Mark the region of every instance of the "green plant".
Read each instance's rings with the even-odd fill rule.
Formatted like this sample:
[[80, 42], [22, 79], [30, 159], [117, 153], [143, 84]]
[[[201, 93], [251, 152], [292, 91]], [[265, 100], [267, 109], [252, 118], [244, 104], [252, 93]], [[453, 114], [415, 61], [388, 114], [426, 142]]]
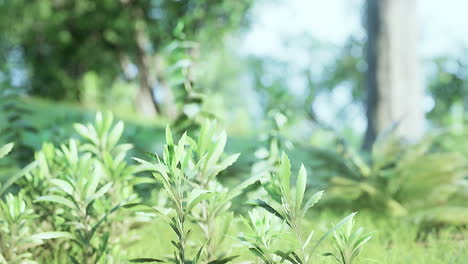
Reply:
[[223, 245], [234, 215], [229, 210], [232, 199], [241, 194], [244, 189], [259, 179], [259, 177], [252, 177], [231, 189], [224, 187], [217, 179], [218, 174], [237, 161], [239, 154], [235, 154], [223, 157], [227, 137], [225, 131], [219, 132], [215, 123], [206, 121], [202, 126], [196, 141], [184, 134], [176, 145], [173, 142], [171, 130], [167, 127], [166, 145], [162, 163], [157, 156], [153, 158], [159, 162], [155, 165], [139, 160], [147, 168], [155, 172], [155, 177], [161, 182], [169, 198], [174, 205], [175, 215], [171, 217], [171, 227], [178, 237], [178, 241], [173, 241], [177, 251], [173, 260], [177, 263], [184, 263], [186, 256], [186, 247], [191, 229], [187, 228], [187, 218], [191, 219], [200, 227], [205, 242], [200, 246], [194, 260], [209, 263], [225, 263], [237, 257], [228, 255]]
[[[33, 162], [24, 168], [16, 172], [11, 176], [2, 184], [0, 181], [0, 199], [3, 195], [3, 194], [7, 192], [8, 188], [12, 186], [17, 181], [35, 167], [36, 167], [37, 163]], [[14, 143], [8, 143], [1, 147], [0, 148], [0, 159], [4, 158], [6, 155], [10, 153], [14, 145]]]
[[197, 165], [195, 176], [191, 181], [197, 188], [211, 191], [212, 195], [200, 203], [201, 204], [192, 211], [192, 216], [203, 232], [204, 238], [206, 244], [203, 250], [203, 259], [207, 262], [218, 260], [218, 264], [221, 259], [228, 260], [233, 256], [226, 256], [225, 250], [223, 244], [233, 220], [233, 213], [229, 211], [233, 199], [242, 193], [244, 189], [259, 180], [262, 175], [254, 176], [239, 184], [235, 188], [229, 189], [225, 187], [217, 180], [217, 176], [228, 167], [232, 165], [238, 158], [240, 154], [235, 154], [223, 157], [224, 150], [227, 139], [226, 131], [217, 132], [217, 127], [215, 123], [207, 121], [202, 125], [194, 149], [194, 160]]
[[115, 205], [112, 209], [107, 209], [106, 205], [112, 183], [100, 184], [104, 174], [102, 166], [87, 153], [83, 154], [79, 152], [77, 142], [71, 139], [68, 145], [61, 145], [61, 151], [57, 151], [57, 155], [63, 158], [66, 165], [63, 170], [60, 178], [53, 178], [49, 180], [52, 186], [49, 191], [49, 194], [37, 198], [35, 202], [50, 202], [56, 204], [55, 213], [63, 219], [61, 225], [59, 225], [61, 237], [68, 239], [78, 246], [69, 251], [69, 260], [73, 263], [91, 264], [100, 263], [101, 259], [108, 249], [108, 241], [110, 235], [108, 217], [119, 208], [120, 204]]
[[[170, 226], [177, 236], [177, 239], [171, 241], [175, 248], [173, 262], [179, 264], [187, 263], [187, 245], [192, 230], [188, 228], [188, 219], [194, 207], [207, 198], [212, 194], [208, 190], [198, 189], [192, 189], [189, 181], [191, 177], [194, 177], [195, 168], [201, 165], [192, 163], [192, 151], [195, 142], [185, 134], [180, 139], [176, 145], [174, 143], [171, 131], [168, 127], [166, 130], [166, 143], [162, 162], [156, 155], [157, 163], [153, 164], [140, 159], [136, 159], [148, 170], [152, 171], [154, 176], [162, 185], [173, 206], [174, 212], [167, 215], [170, 219]], [[149, 258], [140, 258], [131, 260], [131, 262], [159, 262], [163, 260]], [[201, 247], [193, 258], [193, 264], [199, 261], [203, 247]], [[130, 204], [125, 207], [132, 207], [137, 206], [140, 204]]]
[[356, 214], [353, 213], [346, 217], [331, 229], [319, 238], [316, 243], [311, 243], [314, 231], [309, 232], [309, 235], [304, 240], [304, 227], [307, 212], [319, 201], [324, 191], [320, 191], [309, 197], [306, 201], [304, 200], [307, 182], [307, 176], [305, 168], [302, 164], [297, 177], [295, 190], [291, 186], [291, 167], [289, 159], [284, 152], [281, 157], [281, 161], [278, 173], [271, 175], [271, 179], [262, 183], [270, 198], [268, 202], [258, 199], [252, 203], [263, 208], [280, 219], [285, 222], [295, 237], [295, 244], [292, 250], [285, 251], [281, 250], [274, 252], [278, 255], [294, 264], [306, 264], [310, 262], [317, 247], [335, 230]]
[[35, 216], [32, 210], [27, 208], [22, 195], [14, 196], [12, 194], [8, 194], [5, 199], [5, 201], [0, 200], [0, 263], [24, 263], [28, 261], [32, 261], [32, 256], [28, 251], [29, 248], [36, 246], [42, 241], [33, 237], [31, 233], [31, 223]]
[[[436, 152], [432, 150], [432, 138], [426, 138], [417, 144], [409, 145], [394, 137], [388, 137], [376, 143], [372, 151], [370, 161], [348, 149], [344, 148], [340, 151], [313, 149], [312, 154], [315, 160], [314, 169], [322, 174], [331, 197], [330, 202], [336, 201], [338, 203], [355, 209], [370, 208], [378, 212], [394, 216], [408, 216], [419, 223], [426, 222], [452, 224], [461, 224], [466, 223], [466, 219], [460, 222], [461, 216], [466, 214], [466, 208], [460, 202], [456, 203], [453, 198], [460, 189], [459, 185], [467, 171], [466, 159], [457, 152]], [[431, 219], [435, 210], [443, 219], [439, 217]], [[441, 212], [445, 210], [451, 217]], [[459, 209], [453, 211], [454, 206]]]
[[248, 219], [242, 218], [244, 226], [248, 227], [248, 233], [240, 233], [238, 237], [248, 248], [250, 252], [251, 252], [262, 260], [265, 264], [273, 264], [278, 262], [280, 258], [277, 253], [273, 245], [281, 236], [281, 231], [282, 224], [274, 221], [268, 214], [262, 214], [258, 210], [254, 209], [248, 213], [249, 217]]
[[[74, 128], [84, 141], [79, 150], [92, 154], [91, 155], [102, 168], [103, 172], [101, 181], [113, 183], [108, 192], [109, 198], [106, 205], [107, 210], [111, 210], [114, 205], [124, 201], [135, 203], [141, 200], [134, 191], [134, 186], [148, 181], [148, 178], [135, 176], [139, 171], [139, 167], [128, 163], [126, 159], [133, 146], [130, 144], [119, 144], [124, 130], [124, 123], [120, 121], [114, 124], [114, 118], [111, 112], [102, 113], [98, 112], [96, 115], [94, 124], [89, 123], [85, 125], [80, 123], [74, 124]], [[126, 210], [121, 210], [109, 217], [118, 219], [110, 221], [110, 234], [114, 234], [127, 233], [137, 225], [137, 221], [135, 215]], [[112, 247], [113, 255], [126, 255], [123, 249], [124, 243], [131, 243], [131, 239], [125, 239], [119, 236], [110, 236], [110, 240], [114, 246]]]
[[[8, 192], [4, 201], [0, 198], [0, 263], [33, 263], [33, 256], [29, 250], [43, 243], [44, 240], [60, 237], [61, 233], [46, 232], [42, 233], [32, 234], [31, 230], [33, 226], [33, 221], [37, 216], [32, 209], [27, 207], [23, 193], [20, 193], [16, 196]], [[13, 176], [0, 190], [0, 196], [20, 177], [34, 166], [34, 162]], [[0, 159], [9, 153], [13, 147], [13, 143], [10, 143], [0, 148]]]
[[353, 230], [354, 222], [354, 218], [350, 218], [346, 224], [344, 230], [341, 229], [333, 233], [333, 237], [335, 250], [335, 253], [327, 253], [323, 255], [327, 256], [331, 256], [340, 264], [352, 264], [354, 259], [360, 252], [365, 244], [371, 239], [372, 235], [371, 233], [364, 233], [364, 227], [360, 227], [356, 230]]
[[4, 264], [37, 263], [33, 260], [36, 259], [31, 252], [32, 249], [42, 244], [45, 240], [62, 237], [64, 234], [60, 232], [50, 232], [34, 233], [34, 220], [37, 216], [27, 205], [22, 194], [21, 193], [15, 196], [10, 193], [5, 196], [5, 201], [0, 200], [0, 263]]

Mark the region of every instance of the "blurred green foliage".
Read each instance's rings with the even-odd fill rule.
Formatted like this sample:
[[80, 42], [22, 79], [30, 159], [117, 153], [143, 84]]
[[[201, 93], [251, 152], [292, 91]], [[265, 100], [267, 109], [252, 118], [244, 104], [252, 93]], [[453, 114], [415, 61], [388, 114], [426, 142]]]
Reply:
[[[0, 3], [0, 47], [0, 56], [5, 59], [0, 66], [3, 84], [16, 83], [20, 87], [26, 87], [30, 94], [56, 99], [64, 99], [72, 101], [82, 100], [88, 89], [94, 89], [98, 91], [88, 91], [106, 97], [114, 86], [126, 79], [125, 72], [131, 70], [131, 64], [135, 65], [141, 48], [147, 53], [152, 54], [159, 53], [176, 39], [189, 39], [196, 40], [216, 35], [219, 42], [223, 39], [218, 36], [238, 27], [243, 23], [246, 11], [251, 4], [252, 0], [226, 1], [198, 0], [194, 1], [126, 0], [117, 1], [111, 0], [85, 0], [81, 1], [63, 0], [56, 1], [48, 0], [31, 1], [13, 0]], [[142, 37], [146, 43], [141, 47]], [[214, 44], [213, 38], [210, 38], [210, 45]], [[136, 77], [132, 73], [130, 79]], [[106, 92], [98, 93], [101, 89]], [[17, 83], [19, 79], [24, 81]]]

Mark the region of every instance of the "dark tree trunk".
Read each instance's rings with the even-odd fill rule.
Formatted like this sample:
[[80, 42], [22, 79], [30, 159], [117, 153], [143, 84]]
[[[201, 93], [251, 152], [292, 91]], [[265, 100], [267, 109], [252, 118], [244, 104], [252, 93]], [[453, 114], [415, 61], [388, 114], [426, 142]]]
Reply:
[[365, 13], [366, 17], [367, 43], [366, 52], [367, 59], [366, 92], [366, 105], [367, 127], [363, 143], [363, 148], [366, 150], [370, 150], [377, 136], [376, 121], [376, 110], [378, 102], [377, 76], [377, 39], [379, 35], [380, 24], [379, 5], [379, 1], [371, 0], [367, 0]]

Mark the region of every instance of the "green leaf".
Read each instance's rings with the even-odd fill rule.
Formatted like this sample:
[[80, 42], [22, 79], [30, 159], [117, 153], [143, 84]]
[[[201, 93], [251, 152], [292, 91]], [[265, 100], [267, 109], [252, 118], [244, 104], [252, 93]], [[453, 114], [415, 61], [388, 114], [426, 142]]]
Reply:
[[205, 246], [206, 245], [202, 245], [199, 249], [193, 260], [193, 263], [196, 264], [197, 264], [200, 258], [202, 253]]
[[151, 206], [140, 203], [129, 203], [131, 204], [126, 204], [122, 205], [123, 208], [130, 209], [137, 212], [143, 212], [148, 213], [148, 212], [152, 213], [165, 214], [165, 213]]
[[330, 234], [331, 234], [342, 225], [348, 221], [349, 220], [353, 218], [356, 214], [356, 212], [352, 213], [343, 219], [326, 233], [322, 236], [314, 246], [311, 251], [312, 253]]
[[296, 211], [299, 211], [301, 207], [306, 187], [307, 179], [307, 174], [305, 168], [303, 164], [302, 163], [298, 174], [298, 176], [296, 186]]
[[152, 258], [136, 258], [134, 259], [130, 259], [129, 262], [134, 263], [144, 263], [161, 262], [166, 262], [160, 259]]
[[71, 196], [73, 195], [74, 188], [73, 187], [70, 183], [64, 180], [58, 179], [51, 179], [50, 182], [58, 187], [66, 193]]
[[12, 149], [14, 145], [13, 143], [9, 143], [0, 148], [0, 159], [7, 155]]
[[174, 143], [172, 134], [170, 129], [168, 125], [166, 128], [165, 134], [166, 132], [166, 144], [169, 145], [173, 145]]
[[145, 155], [150, 159], [154, 161], [158, 161], [158, 157], [157, 154], [149, 152], [145, 152]]
[[240, 256], [236, 255], [234, 256], [230, 256], [225, 258], [213, 260], [213, 261], [208, 262], [208, 264], [222, 264], [227, 263], [233, 260], [238, 257]]
[[[133, 157], [133, 161], [134, 160], [141, 164], [138, 167], [139, 171], [152, 171], [156, 170], [155, 165], [155, 164], [149, 162], [142, 159], [137, 158]], [[157, 156], [156, 157], [157, 159]]]
[[105, 252], [107, 248], [109, 240], [109, 236], [110, 234], [109, 232], [105, 232], [102, 236], [101, 239], [101, 243], [97, 254], [95, 259], [95, 263], [99, 263], [100, 258], [101, 259]]
[[[223, 131], [219, 136], [218, 134], [218, 138], [214, 148], [211, 152], [208, 161], [208, 166], [213, 166], [219, 159], [223, 153], [224, 151], [225, 145], [227, 140], [227, 136], [225, 131]], [[209, 142], [212, 143], [214, 142]]]
[[330, 256], [334, 258], [338, 263], [341, 263], [340, 259], [337, 257], [332, 253], [328, 252], [329, 253], [323, 253], [322, 256]]
[[112, 182], [109, 182], [100, 189], [93, 195], [92, 196], [87, 198], [87, 203], [91, 202], [99, 198], [103, 195], [107, 193], [112, 186]]
[[93, 138], [89, 132], [87, 127], [85, 125], [78, 123], [77, 123], [73, 125], [77, 133], [84, 138], [88, 139], [89, 140], [95, 144], [97, 144], [97, 138]]
[[265, 258], [264, 253], [260, 250], [262, 249], [256, 248], [251, 247], [250, 249], [249, 247], [249, 251], [261, 259], [266, 263], [270, 263], [270, 261], [267, 261], [269, 260]]
[[214, 168], [212, 172], [211, 170], [212, 177], [214, 177], [218, 175], [219, 173], [220, 172], [231, 166], [234, 162], [235, 163], [240, 155], [239, 153], [228, 156], [226, 159], [225, 159], [218, 165], [217, 166], [213, 166], [215, 169]]
[[73, 264], [79, 264], [79, 263], [76, 259], [75, 257], [71, 256], [69, 256], [69, 258]]
[[110, 149], [113, 148], [120, 138], [124, 130], [124, 123], [121, 121], [119, 121], [114, 127], [110, 133], [109, 134], [108, 139], [108, 143], [107, 147]]
[[56, 231], [58, 232], [44, 232], [33, 235], [31, 237], [35, 239], [47, 240], [48, 239], [66, 238], [71, 239], [76, 239], [74, 235], [68, 232], [60, 232]]
[[0, 192], [0, 196], [2, 196], [5, 191], [19, 179], [25, 175], [34, 168], [38, 165], [38, 161], [34, 161], [8, 179], [2, 187], [1, 185]]
[[279, 175], [282, 188], [286, 195], [287, 199], [290, 199], [290, 184], [291, 166], [290, 161], [287, 155], [283, 152], [282, 154], [281, 161], [280, 173]]
[[102, 173], [103, 173], [101, 165], [97, 163], [95, 163], [95, 170], [89, 176], [88, 180], [84, 188], [84, 194], [87, 196], [83, 198], [88, 198], [94, 195], [99, 184], [101, 177]]
[[203, 200], [207, 199], [212, 194], [210, 191], [198, 189], [194, 189], [190, 194], [188, 197], [187, 208], [187, 212], [189, 212], [199, 203]]
[[305, 204], [302, 212], [303, 216], [307, 213], [309, 209], [313, 207], [321, 198], [323, 194], [323, 190], [316, 193], [312, 196], [309, 199]]
[[283, 259], [279, 262], [282, 263], [284, 263], [285, 260], [287, 260], [293, 264], [302, 264], [295, 259], [290, 256], [293, 252], [293, 250], [291, 250], [287, 252], [284, 252], [279, 250], [274, 253], [282, 258]]
[[[259, 199], [257, 199], [248, 203], [250, 204], [262, 207], [263, 208], [272, 214], [276, 216], [282, 220], [284, 221], [285, 219], [285, 217], [271, 206], [264, 201]], [[288, 224], [289, 226], [289, 223]]]
[[312, 237], [313, 237], [314, 233], [314, 232], [315, 231], [311, 231], [309, 235], [308, 236], [308, 237], [302, 246], [302, 248], [304, 251], [310, 242]]
[[73, 202], [63, 197], [56, 195], [45, 195], [47, 196], [42, 196], [36, 199], [35, 201], [38, 202], [52, 202], [61, 204], [66, 206], [72, 209], [75, 209], [75, 206]]
[[227, 197], [225, 198], [229, 201], [241, 194], [244, 189], [258, 181], [264, 176], [260, 174], [257, 175], [252, 177], [251, 177], [246, 180], [229, 191]]

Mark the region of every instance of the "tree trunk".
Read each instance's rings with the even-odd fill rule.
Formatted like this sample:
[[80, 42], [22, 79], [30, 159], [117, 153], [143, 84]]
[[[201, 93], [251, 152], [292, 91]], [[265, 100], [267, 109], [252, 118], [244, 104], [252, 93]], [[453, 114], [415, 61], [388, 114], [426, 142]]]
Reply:
[[[134, 15], [135, 19], [135, 28], [136, 34], [135, 38], [137, 51], [137, 58], [138, 76], [140, 85], [136, 100], [136, 104], [138, 112], [147, 117], [151, 117], [162, 114], [169, 118], [174, 119], [176, 115], [176, 108], [174, 96], [170, 87], [165, 82], [164, 66], [162, 57], [156, 53], [148, 51], [151, 44], [147, 31], [146, 24], [139, 19], [144, 12], [140, 9], [136, 10]], [[157, 96], [160, 100], [157, 100]], [[154, 95], [156, 93], [156, 98]]]
[[138, 75], [140, 86], [137, 94], [136, 103], [137, 111], [144, 116], [149, 117], [153, 117], [160, 113], [160, 108], [153, 95], [153, 90], [149, 76], [150, 75], [149, 70], [149, 66], [147, 61], [146, 56], [139, 51], [138, 58], [137, 57], [138, 63]]
[[367, 0], [366, 7], [367, 18], [366, 20], [368, 37], [367, 52], [368, 69], [367, 74], [367, 100], [366, 109], [368, 124], [363, 146], [368, 151], [378, 135], [396, 124], [396, 135], [414, 141], [422, 136], [424, 125], [424, 112], [422, 104], [424, 93], [421, 76], [417, 44], [418, 33], [416, 0]]

